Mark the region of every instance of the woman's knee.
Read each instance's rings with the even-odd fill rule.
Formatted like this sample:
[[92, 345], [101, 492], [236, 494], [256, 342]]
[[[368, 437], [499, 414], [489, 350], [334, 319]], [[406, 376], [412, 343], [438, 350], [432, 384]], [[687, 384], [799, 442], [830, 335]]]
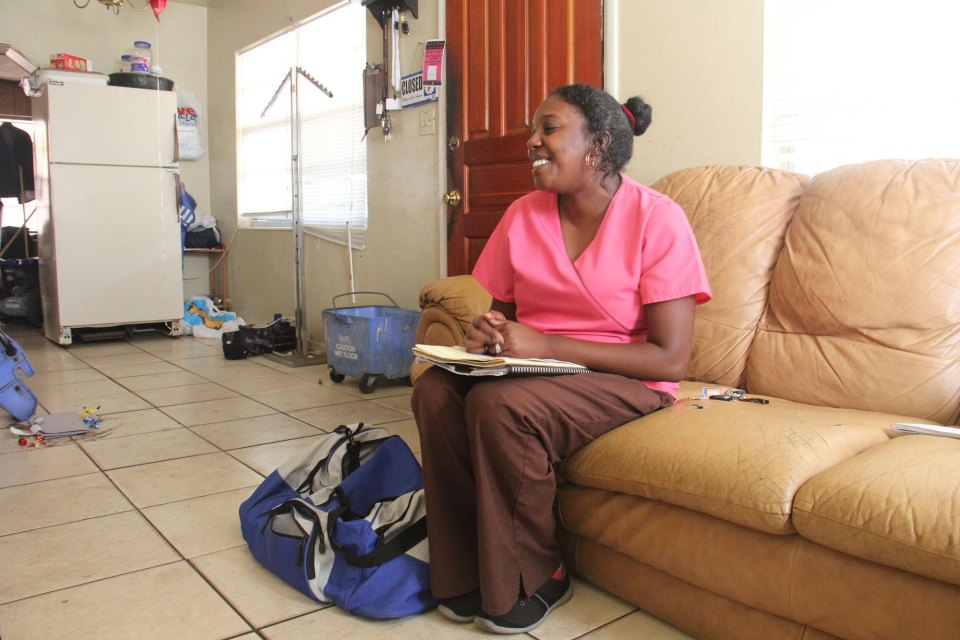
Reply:
[[463, 421], [463, 392], [454, 376], [434, 367], [427, 370], [418, 380], [414, 386], [411, 398], [411, 407], [420, 433], [437, 429], [456, 428], [450, 423]]
[[524, 407], [528, 404], [524, 399], [528, 394], [517, 385], [498, 380], [480, 383], [474, 386], [466, 396], [465, 407], [465, 417], [468, 430], [475, 431], [478, 438], [497, 438], [510, 431], [523, 432], [529, 431], [524, 418]]
[[431, 367], [422, 374], [415, 384], [411, 396], [411, 408], [416, 416], [433, 407], [437, 402], [440, 396], [444, 394], [443, 390], [447, 384], [446, 376], [437, 370], [436, 367]]

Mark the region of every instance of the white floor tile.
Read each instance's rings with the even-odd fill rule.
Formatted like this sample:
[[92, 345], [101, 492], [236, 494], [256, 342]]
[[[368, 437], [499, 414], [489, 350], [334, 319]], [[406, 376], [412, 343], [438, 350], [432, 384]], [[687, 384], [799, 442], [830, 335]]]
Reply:
[[[232, 549], [196, 558], [194, 564], [241, 614], [258, 628], [329, 606], [319, 603], [291, 587], [256, 561], [245, 545]], [[336, 637], [331, 634], [322, 637]]]
[[194, 498], [143, 509], [143, 514], [180, 553], [187, 559], [240, 546], [246, 547], [240, 531], [239, 505], [255, 491], [256, 485], [216, 494]]
[[215, 453], [113, 470], [106, 473], [138, 508], [143, 508], [256, 485], [263, 481], [261, 476], [225, 453]]
[[0, 606], [0, 635], [6, 640], [92, 639], [103, 640], [129, 640], [135, 638], [155, 638], [183, 640], [217, 640], [248, 631], [249, 627], [186, 562], [179, 562], [95, 582]]
[[160, 537], [139, 512], [130, 511], [11, 535], [0, 538], [0, 564], [4, 569], [4, 578], [0, 583], [0, 604], [52, 591], [179, 560], [180, 556]]
[[59, 446], [26, 449], [0, 455], [0, 488], [90, 473], [98, 470], [96, 466], [76, 444]]
[[132, 505], [101, 472], [82, 475], [0, 489], [0, 536], [91, 518], [134, 509]]

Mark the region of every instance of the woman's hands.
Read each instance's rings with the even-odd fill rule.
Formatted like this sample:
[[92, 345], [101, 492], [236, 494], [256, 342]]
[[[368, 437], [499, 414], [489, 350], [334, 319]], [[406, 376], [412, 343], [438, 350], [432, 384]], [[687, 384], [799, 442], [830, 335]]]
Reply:
[[465, 349], [471, 353], [485, 353], [489, 355], [501, 355], [520, 358], [545, 357], [547, 336], [521, 323], [508, 319], [503, 312], [494, 309], [483, 314], [476, 316], [468, 328], [464, 342]]
[[477, 354], [484, 353], [491, 355], [501, 354], [506, 339], [499, 329], [508, 321], [500, 311], [489, 311], [475, 317], [467, 329], [464, 341], [464, 347], [468, 352]]
[[689, 363], [692, 347], [695, 301], [694, 295], [679, 299], [646, 305], [647, 338], [645, 342], [625, 343], [603, 343], [541, 333], [534, 329], [515, 320], [515, 310], [495, 300], [492, 310], [475, 317], [467, 329], [464, 345], [468, 352], [523, 358], [550, 358], [583, 364], [592, 370], [618, 374], [643, 380], [658, 380], [673, 381], [681, 379]]
[[592, 370], [618, 374], [642, 380], [676, 381], [682, 378], [690, 361], [692, 346], [695, 304], [695, 296], [646, 305], [644, 309], [647, 327], [647, 338], [645, 342], [625, 343], [603, 343], [572, 338], [559, 335], [547, 335], [516, 321], [515, 306], [494, 300], [491, 310], [475, 317], [467, 329], [464, 346], [468, 352], [477, 354], [500, 355], [519, 358], [550, 358], [583, 364]]

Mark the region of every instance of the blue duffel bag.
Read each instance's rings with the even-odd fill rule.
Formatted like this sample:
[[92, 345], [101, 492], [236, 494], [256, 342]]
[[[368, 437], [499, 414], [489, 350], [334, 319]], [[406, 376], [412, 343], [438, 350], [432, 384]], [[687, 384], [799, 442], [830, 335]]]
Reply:
[[368, 428], [361, 424], [340, 427], [272, 472], [240, 507], [241, 530], [253, 556], [263, 565], [308, 596], [321, 602], [332, 602], [351, 613], [375, 619], [395, 618], [421, 613], [437, 606], [430, 592], [426, 519], [421, 466], [403, 440], [380, 428]]

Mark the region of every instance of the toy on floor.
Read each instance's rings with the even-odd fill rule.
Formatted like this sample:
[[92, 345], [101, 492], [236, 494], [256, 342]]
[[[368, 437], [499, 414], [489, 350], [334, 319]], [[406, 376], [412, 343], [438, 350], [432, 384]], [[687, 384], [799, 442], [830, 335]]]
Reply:
[[87, 427], [95, 429], [99, 429], [101, 422], [101, 417], [96, 413], [101, 408], [98, 406], [94, 409], [86, 407], [81, 415], [82, 420]]
[[[78, 435], [84, 435], [100, 428], [101, 418], [96, 412], [99, 408], [95, 409], [85, 408], [82, 415], [75, 412], [68, 412], [39, 416], [28, 421], [22, 422], [17, 426], [11, 426], [10, 430], [13, 435], [20, 437], [19, 446], [40, 446], [53, 439]], [[33, 443], [29, 442], [32, 436]]]

